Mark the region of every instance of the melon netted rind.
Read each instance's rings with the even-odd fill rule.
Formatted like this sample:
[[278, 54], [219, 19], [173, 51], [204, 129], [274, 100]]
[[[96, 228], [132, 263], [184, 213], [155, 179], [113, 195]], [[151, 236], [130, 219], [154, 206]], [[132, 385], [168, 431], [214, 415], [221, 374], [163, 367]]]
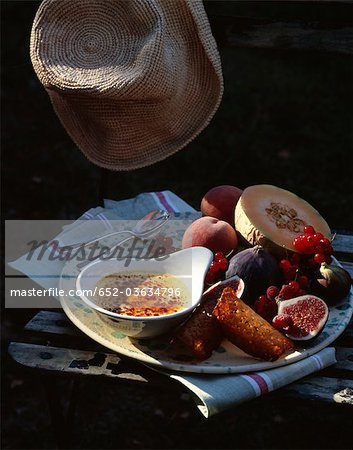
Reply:
[[313, 225], [317, 232], [321, 232], [326, 237], [331, 239], [331, 234], [330, 229], [327, 223], [316, 209], [311, 206], [308, 202], [289, 191], [283, 189], [272, 185], [254, 185], [245, 189], [236, 206], [235, 211], [235, 227], [240, 237], [246, 241], [251, 245], [260, 245], [279, 256], [295, 250], [292, 244], [293, 239], [302, 232], [302, 226], [300, 231], [291, 231], [286, 228], [277, 228], [267, 215], [264, 205], [270, 205], [271, 201], [279, 203], [285, 201], [287, 206], [294, 209], [298, 214], [298, 218], [305, 217], [305, 225]]

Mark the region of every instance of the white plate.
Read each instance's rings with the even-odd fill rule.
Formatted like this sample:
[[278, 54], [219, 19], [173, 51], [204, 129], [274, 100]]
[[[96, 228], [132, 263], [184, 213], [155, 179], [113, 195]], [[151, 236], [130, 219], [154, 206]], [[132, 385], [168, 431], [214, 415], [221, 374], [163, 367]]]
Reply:
[[[101, 320], [96, 312], [90, 308], [78, 297], [61, 297], [61, 304], [68, 318], [82, 331], [94, 340], [106, 347], [121, 354], [143, 362], [168, 369], [189, 372], [218, 374], [231, 373], [237, 373], [270, 369], [292, 363], [314, 354], [331, 344], [347, 327], [353, 312], [353, 293], [352, 288], [350, 293], [340, 304], [330, 308], [329, 317], [324, 329], [311, 345], [298, 346], [290, 353], [274, 362], [261, 361], [246, 354], [225, 339], [219, 348], [215, 350], [210, 358], [201, 362], [192, 361], [185, 355], [175, 355], [171, 352], [167, 338], [135, 339], [130, 339], [122, 333], [117, 331], [109, 324]], [[65, 266], [60, 279], [60, 289], [67, 290], [76, 288], [76, 279], [79, 272], [76, 266], [78, 261], [73, 260], [68, 262]]]

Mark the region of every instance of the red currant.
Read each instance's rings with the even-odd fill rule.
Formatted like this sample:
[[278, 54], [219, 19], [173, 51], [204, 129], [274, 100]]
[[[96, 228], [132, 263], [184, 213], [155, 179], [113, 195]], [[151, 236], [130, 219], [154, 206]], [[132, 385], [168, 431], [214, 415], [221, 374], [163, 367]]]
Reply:
[[299, 236], [295, 238], [292, 243], [296, 251], [300, 252], [301, 253], [305, 251], [306, 244], [304, 236]]
[[283, 285], [280, 291], [279, 296], [281, 299], [285, 300], [293, 298], [296, 296], [296, 293], [292, 286], [287, 285]]
[[291, 263], [296, 266], [300, 266], [299, 265], [301, 261], [301, 255], [297, 253], [294, 253], [291, 258]]
[[309, 234], [311, 235], [307, 235], [305, 240], [304, 242], [306, 243], [306, 247], [312, 247], [314, 244], [314, 239], [313, 235]]
[[218, 262], [219, 261], [223, 259], [224, 258], [224, 254], [221, 252], [216, 252], [214, 256], [214, 261]]
[[291, 281], [287, 284], [291, 287], [292, 287], [292, 288], [296, 293], [299, 289], [299, 283], [296, 281]]
[[206, 277], [205, 278], [205, 282], [208, 284], [213, 284], [215, 281], [215, 274], [216, 276], [215, 272], [213, 272], [209, 270], [207, 273]]
[[283, 271], [291, 268], [292, 266], [291, 262], [287, 259], [282, 259], [279, 263], [279, 268]]
[[331, 255], [333, 254], [333, 249], [332, 245], [329, 245], [325, 251], [326, 254]]
[[296, 270], [298, 269], [294, 266], [292, 266], [287, 269], [283, 271], [283, 275], [285, 280], [287, 281], [291, 281], [295, 279], [296, 275]]
[[307, 289], [309, 285], [309, 280], [307, 276], [303, 275], [301, 275], [298, 279], [298, 283], [300, 288], [303, 289]]
[[224, 271], [227, 270], [228, 266], [228, 261], [227, 259], [223, 257], [223, 258], [217, 261], [219, 265], [220, 269]]
[[288, 331], [293, 324], [293, 319], [287, 314], [279, 314], [273, 318], [272, 323], [275, 328], [280, 331]]
[[276, 301], [268, 299], [269, 298], [265, 295], [261, 295], [255, 302], [254, 307], [255, 311], [262, 317], [268, 321], [270, 322], [277, 313], [278, 309]]
[[319, 243], [322, 247], [324, 249], [329, 249], [331, 246], [331, 241], [329, 239], [325, 238], [321, 239], [320, 239]]
[[313, 234], [314, 244], [318, 244], [320, 241], [320, 240], [324, 238], [324, 235], [321, 233], [316, 233], [314, 235]]
[[255, 302], [254, 304], [254, 308], [257, 313], [263, 317], [263, 316], [265, 313], [266, 307], [268, 300], [266, 295], [261, 295]]
[[268, 286], [266, 293], [267, 297], [271, 300], [275, 300], [275, 299], [279, 293], [279, 288], [276, 286], [270, 286], [269, 288]]
[[211, 272], [216, 273], [220, 270], [220, 266], [218, 262], [214, 261], [212, 261], [210, 265], [209, 270]]
[[313, 237], [312, 235], [307, 235], [304, 240], [302, 246], [303, 244], [304, 249], [302, 252], [306, 254], [313, 254], [315, 250], [315, 247]]
[[263, 304], [267, 303], [268, 299], [266, 295], [261, 295], [261, 297], [260, 295], [258, 299], [259, 303], [259, 304]]
[[327, 256], [325, 254], [321, 253], [318, 253], [314, 255], [314, 259], [315, 263], [320, 264], [324, 262], [327, 262], [328, 260]]
[[314, 235], [315, 234], [315, 230], [313, 226], [309, 225], [305, 226], [304, 227], [304, 234], [310, 235]]

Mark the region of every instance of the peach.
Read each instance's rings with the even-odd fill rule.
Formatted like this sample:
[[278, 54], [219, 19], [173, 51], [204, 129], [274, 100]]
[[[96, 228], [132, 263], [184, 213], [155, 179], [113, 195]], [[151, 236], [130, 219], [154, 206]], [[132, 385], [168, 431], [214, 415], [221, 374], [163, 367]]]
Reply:
[[184, 234], [181, 247], [186, 248], [194, 246], [201, 246], [206, 247], [215, 253], [218, 252], [222, 252], [226, 255], [237, 248], [238, 242], [236, 233], [233, 227], [228, 223], [213, 217], [204, 216], [193, 222], [187, 229]]
[[234, 213], [235, 207], [243, 191], [235, 186], [227, 185], [222, 185], [213, 188], [206, 193], [201, 202], [201, 206], [200, 208], [204, 216], [209, 216], [214, 217], [227, 222], [234, 227]]

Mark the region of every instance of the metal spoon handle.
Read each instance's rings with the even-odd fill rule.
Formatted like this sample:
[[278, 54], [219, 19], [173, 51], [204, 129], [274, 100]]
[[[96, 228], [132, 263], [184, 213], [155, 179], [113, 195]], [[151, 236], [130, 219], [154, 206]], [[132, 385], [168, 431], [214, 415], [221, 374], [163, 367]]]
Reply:
[[[100, 258], [101, 255], [100, 254], [88, 260], [82, 262], [77, 265], [77, 268], [80, 270], [93, 261]], [[134, 235], [132, 235], [122, 240], [109, 249], [110, 254], [111, 253], [114, 252], [115, 249], [123, 244], [134, 237]]]
[[132, 231], [128, 230], [121, 230], [119, 231], [115, 231], [105, 234], [99, 236], [89, 241], [75, 244], [69, 245], [73, 249], [78, 247], [83, 246], [83, 247], [88, 246], [104, 238], [110, 237], [115, 235], [122, 234], [126, 233], [131, 235], [129, 238], [133, 237], [135, 235]]
[[[71, 249], [75, 249], [79, 247], [83, 247], [88, 246], [104, 238], [126, 233], [136, 237], [147, 237], [151, 236], [169, 220], [170, 214], [165, 211], [156, 210], [158, 211], [153, 211], [148, 214], [142, 219], [137, 223], [142, 223], [147, 222], [151, 223], [155, 220], [155, 225], [151, 228], [146, 230], [140, 229], [142, 230], [125, 230], [113, 231], [109, 233], [98, 236], [90, 241], [78, 243], [69, 244], [65, 246], [57, 246], [57, 251], [64, 247], [70, 247]], [[156, 218], [159, 213], [160, 217]]]

